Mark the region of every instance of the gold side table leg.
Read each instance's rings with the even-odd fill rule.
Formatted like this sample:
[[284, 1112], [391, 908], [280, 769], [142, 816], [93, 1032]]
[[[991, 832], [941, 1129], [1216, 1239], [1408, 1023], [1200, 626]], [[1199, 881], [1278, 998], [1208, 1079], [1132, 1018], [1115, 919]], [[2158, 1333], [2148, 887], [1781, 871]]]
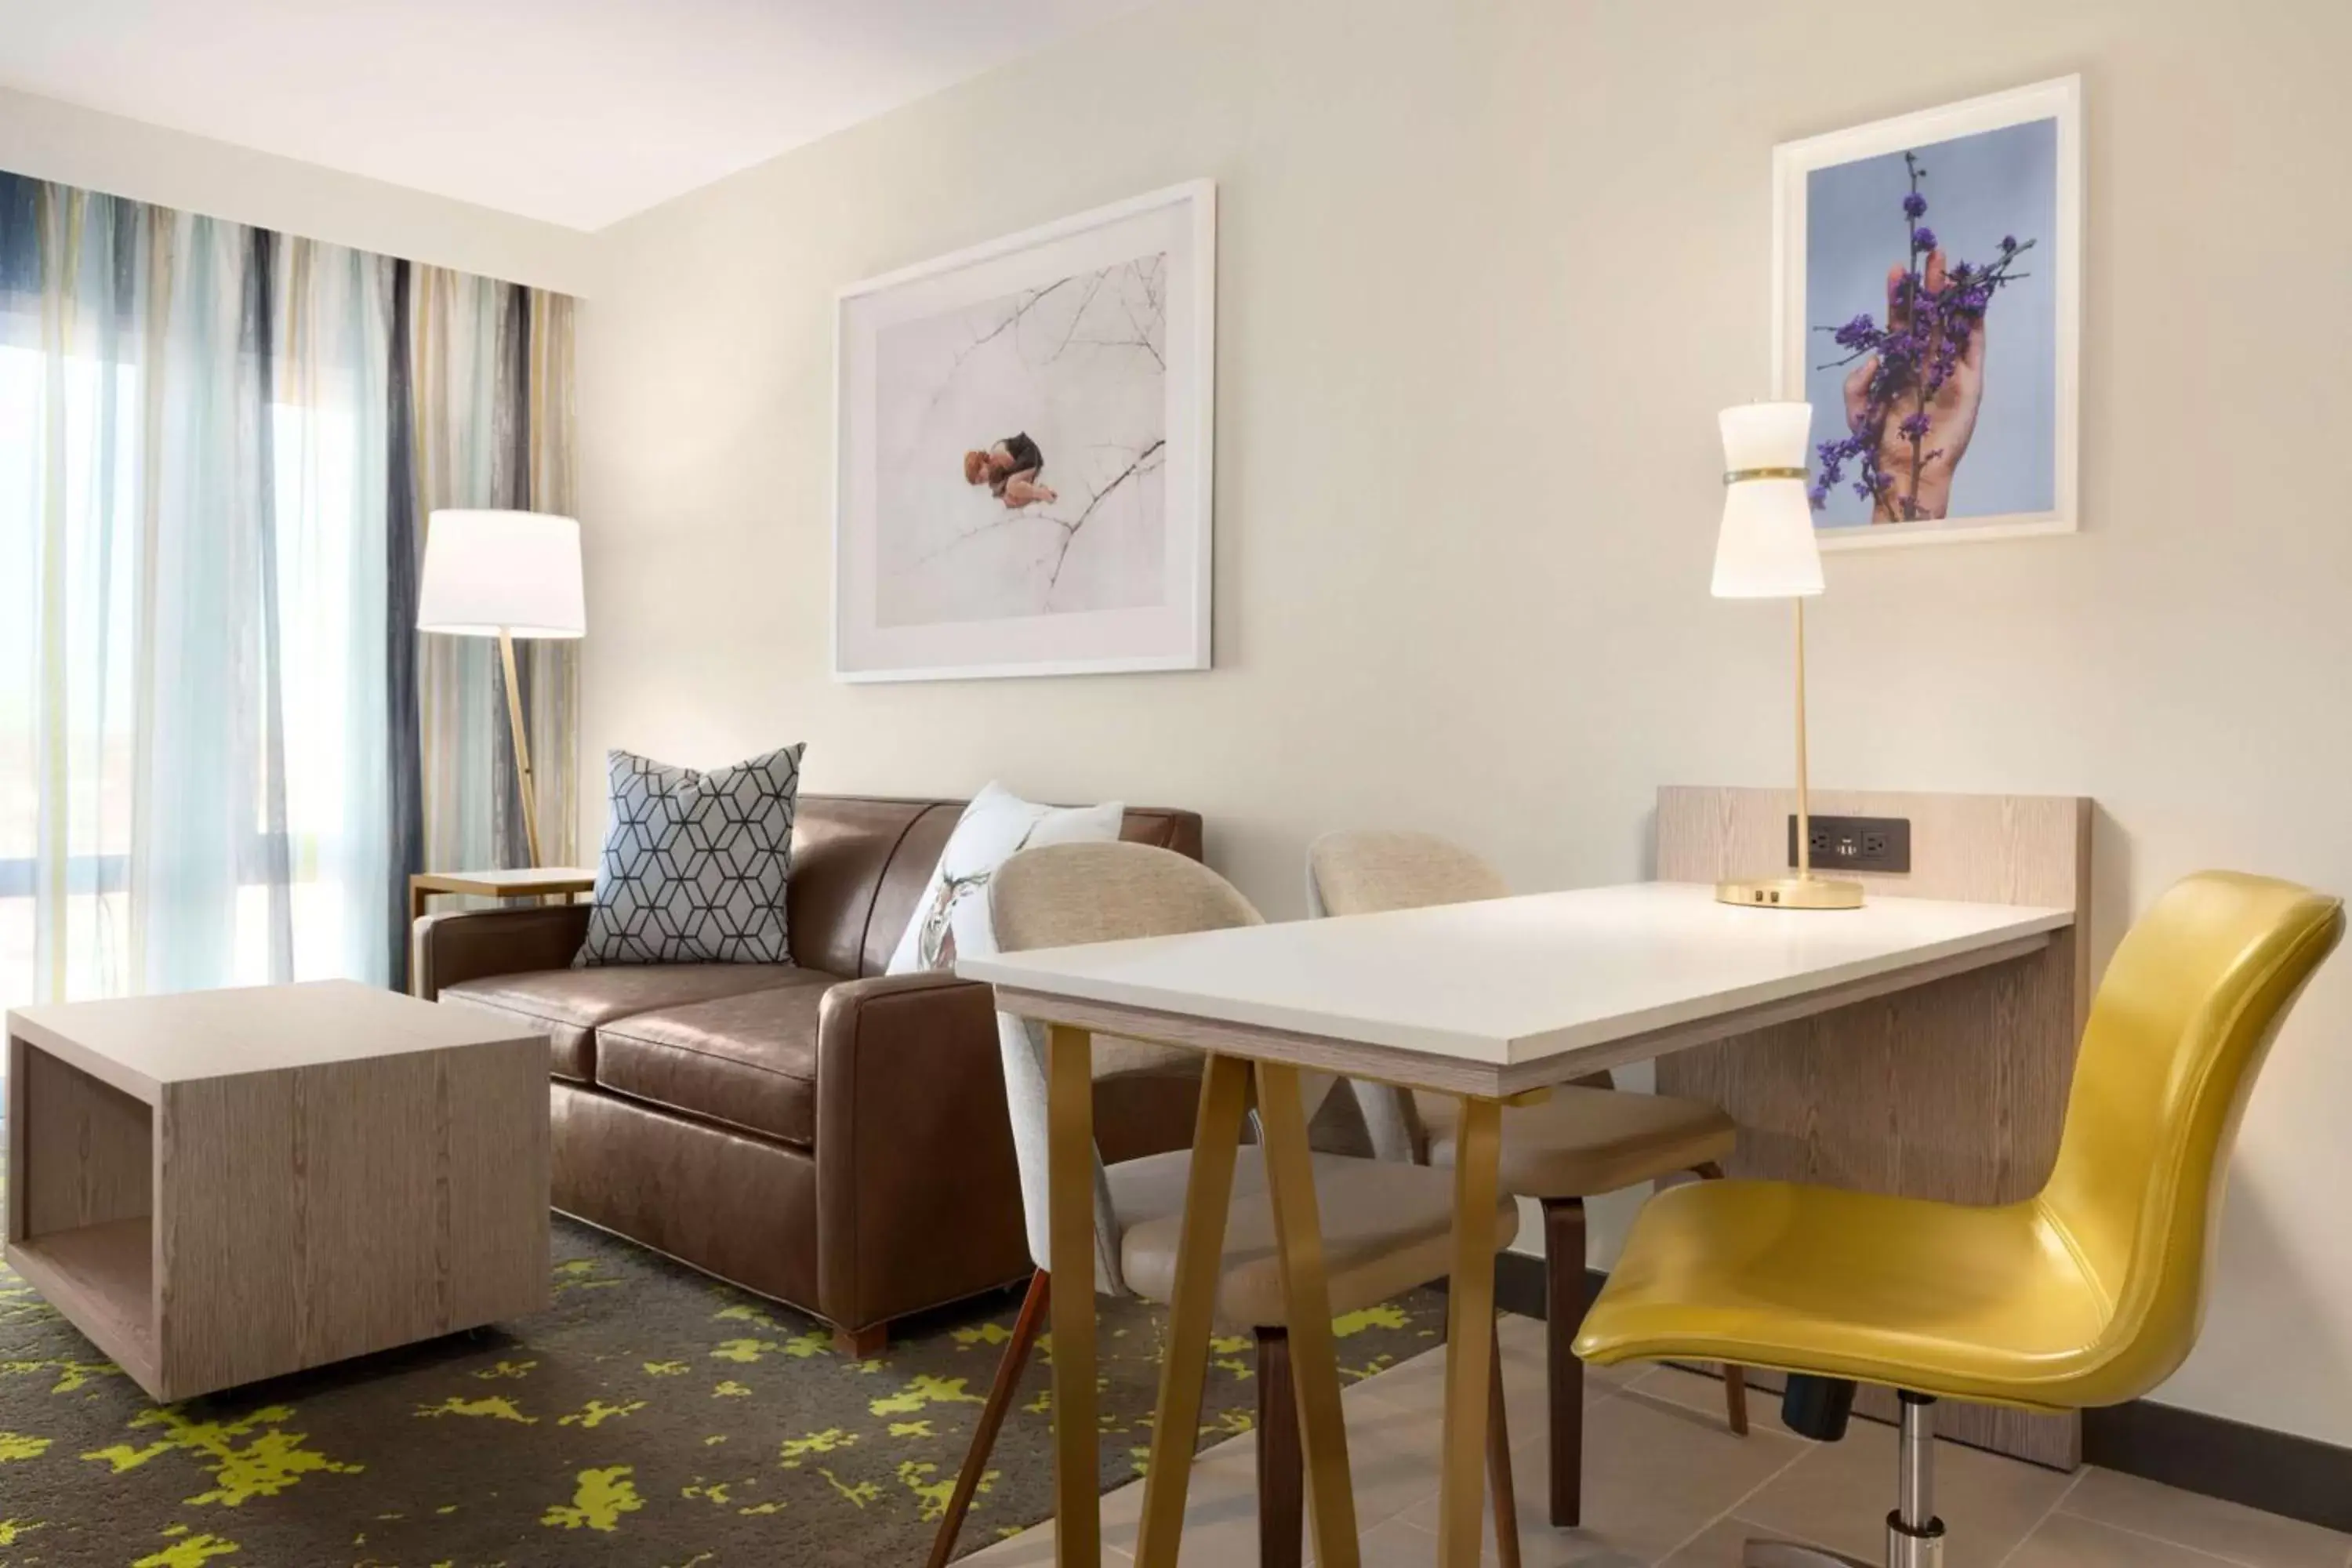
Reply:
[[[1262, 1061], [1256, 1068], [1264, 1150], [1276, 1226], [1294, 1384], [1318, 1563], [1321, 1568], [1360, 1568], [1360, 1547], [1337, 1371], [1331, 1312], [1308, 1143], [1297, 1068]], [[1476, 1563], [1477, 1529], [1474, 1491], [1472, 1568]]]
[[1208, 1058], [1202, 1085], [1143, 1504], [1136, 1561], [1140, 1568], [1172, 1568], [1177, 1561], [1200, 1414], [1238, 1141], [1244, 1116], [1250, 1068], [1242, 1058], [1212, 1055]]
[[1439, 1530], [1441, 1568], [1478, 1568], [1482, 1546], [1484, 1444], [1489, 1416], [1501, 1107], [1496, 1100], [1465, 1097], [1457, 1135], [1454, 1189], [1454, 1247], [1450, 1279]]
[[1095, 1298], [1095, 1150], [1092, 1128], [1091, 1037], [1086, 1030], [1056, 1025], [1048, 1027], [1048, 1272], [1054, 1282], [1049, 1310], [1053, 1335], [1052, 1401], [1055, 1479], [1055, 1568], [1100, 1568], [1100, 1536]]
[[421, 980], [416, 961], [417, 951], [415, 931], [417, 924], [425, 915], [429, 894], [412, 879], [409, 890], [409, 903], [410, 921], [406, 941], [410, 954], [409, 994], [422, 995]]

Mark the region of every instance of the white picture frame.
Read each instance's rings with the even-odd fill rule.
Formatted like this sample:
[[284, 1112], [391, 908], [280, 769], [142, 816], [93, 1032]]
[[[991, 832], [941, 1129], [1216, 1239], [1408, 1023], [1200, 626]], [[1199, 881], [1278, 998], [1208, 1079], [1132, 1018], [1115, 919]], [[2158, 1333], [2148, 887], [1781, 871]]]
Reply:
[[1202, 669], [1212, 665], [1215, 299], [1215, 185], [1205, 178], [1139, 195], [843, 288], [835, 298], [834, 677], [852, 683]]
[[[1981, 314], [1975, 352], [1978, 400], [1948, 484], [1922, 483], [1918, 467], [1899, 472], [1876, 505], [1864, 498], [1849, 468], [1816, 513], [1821, 547], [1840, 550], [2074, 532], [2079, 527], [2079, 409], [2084, 185], [2081, 77], [2068, 76], [1774, 147], [1771, 380], [1776, 398], [1814, 403], [1813, 447], [1808, 454], [1809, 488], [1821, 487], [1825, 466], [1818, 443], [1850, 434], [1883, 453], [1901, 447], [1866, 442], [1865, 430], [1885, 431], [1886, 418], [1851, 424], [1852, 383], [1834, 377], [1846, 347], [1830, 333], [1853, 318], [1858, 274], [1874, 240], [1861, 226], [1843, 226], [1854, 193], [1870, 182], [1874, 204], [1906, 153], [1919, 153], [1931, 185], [1939, 164], [1980, 171], [1976, 187], [1962, 186], [1970, 233], [1956, 235], [1953, 262], [2005, 257], [1985, 226], [2004, 205], [2047, 205], [2050, 237], [2026, 234], [2032, 272], [2044, 283], [2027, 303], [2021, 283], [1995, 290]], [[1895, 207], [1888, 229], [1893, 267], [1904, 267], [1906, 207]], [[1895, 324], [1893, 279], [1878, 278], [1879, 326]], [[1942, 192], [1912, 180], [1932, 230]], [[1937, 430], [1907, 449], [1940, 453]], [[2011, 323], [2025, 348], [2002, 358]], [[2010, 132], [1994, 162], [1990, 133]], [[1998, 420], [1990, 441], [1978, 410]], [[1906, 383], [1916, 396], [1926, 376]], [[2041, 170], [2045, 121], [2047, 170]], [[1916, 237], [1923, 217], [1907, 218]]]

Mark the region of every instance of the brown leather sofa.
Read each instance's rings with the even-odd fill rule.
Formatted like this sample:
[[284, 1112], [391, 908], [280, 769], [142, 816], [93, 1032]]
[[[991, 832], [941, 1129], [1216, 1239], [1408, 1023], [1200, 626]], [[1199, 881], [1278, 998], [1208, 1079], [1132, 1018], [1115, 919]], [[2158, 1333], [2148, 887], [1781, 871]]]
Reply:
[[[529, 1019], [551, 1037], [552, 1206], [827, 1321], [842, 1347], [863, 1356], [881, 1348], [889, 1321], [1021, 1280], [1030, 1272], [990, 990], [941, 973], [888, 977], [882, 973], [962, 808], [963, 803], [803, 795], [798, 804], [787, 920], [794, 963], [568, 967], [584, 937], [587, 905], [509, 907], [427, 916], [416, 927], [418, 994]], [[1097, 1097], [1097, 1138], [1112, 1161], [1189, 1144], [1194, 1103], [1190, 1087], [1164, 1079], [1104, 1085]], [[1202, 824], [1194, 813], [1139, 806], [1126, 812], [1122, 837], [1200, 858]]]

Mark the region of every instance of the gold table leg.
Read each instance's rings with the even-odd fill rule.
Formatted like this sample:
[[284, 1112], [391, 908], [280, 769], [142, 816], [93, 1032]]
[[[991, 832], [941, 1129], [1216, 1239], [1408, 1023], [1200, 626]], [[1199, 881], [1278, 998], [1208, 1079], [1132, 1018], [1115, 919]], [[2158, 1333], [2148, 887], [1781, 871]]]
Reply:
[[1450, 1283], [1440, 1507], [1440, 1568], [1478, 1568], [1482, 1546], [1484, 1445], [1489, 1414], [1501, 1107], [1496, 1100], [1465, 1097], [1457, 1135], [1454, 1189], [1454, 1245]]
[[1100, 1568], [1100, 1536], [1095, 1298], [1095, 1150], [1092, 1128], [1091, 1037], [1086, 1030], [1054, 1024], [1048, 1027], [1048, 1273], [1055, 1282], [1049, 1304], [1053, 1345], [1052, 1394], [1055, 1475], [1055, 1568]]
[[[1321, 1568], [1360, 1568], [1360, 1548], [1339, 1385], [1331, 1314], [1309, 1148], [1296, 1067], [1260, 1061], [1256, 1069], [1265, 1163], [1276, 1222], [1293, 1375], [1318, 1563]], [[1477, 1471], [1474, 1468], [1471, 1568], [1475, 1568], [1478, 1544]], [[1483, 1421], [1473, 1436], [1474, 1456], [1484, 1430]]]
[[1136, 1558], [1139, 1568], [1172, 1568], [1177, 1561], [1203, 1388], [1238, 1142], [1245, 1112], [1250, 1067], [1242, 1058], [1211, 1055], [1205, 1065], [1196, 1123]]

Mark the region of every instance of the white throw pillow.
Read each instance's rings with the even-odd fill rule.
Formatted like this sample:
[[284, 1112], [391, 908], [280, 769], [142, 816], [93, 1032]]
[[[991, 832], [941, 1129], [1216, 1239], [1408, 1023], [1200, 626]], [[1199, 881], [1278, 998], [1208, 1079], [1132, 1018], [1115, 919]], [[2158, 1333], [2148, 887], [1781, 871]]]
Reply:
[[1058, 808], [1028, 802], [991, 782], [968, 804], [949, 840], [887, 969], [890, 975], [952, 967], [955, 956], [997, 952], [987, 889], [996, 868], [1023, 849], [1054, 844], [1115, 841], [1119, 837], [1125, 807], [1118, 801], [1083, 808]]

